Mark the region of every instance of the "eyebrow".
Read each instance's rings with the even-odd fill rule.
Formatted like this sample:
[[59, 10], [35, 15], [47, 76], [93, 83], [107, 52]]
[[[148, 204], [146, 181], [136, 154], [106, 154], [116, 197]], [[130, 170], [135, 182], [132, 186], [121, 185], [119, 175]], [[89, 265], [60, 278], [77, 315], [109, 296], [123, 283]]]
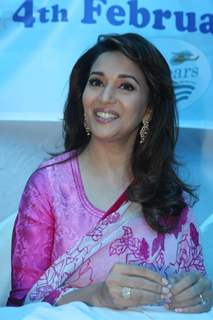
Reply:
[[[128, 74], [119, 74], [118, 78], [128, 78], [132, 79], [140, 86], [141, 86], [140, 82], [133, 76]], [[100, 71], [94, 71], [90, 73], [90, 77], [92, 75], [94, 75], [104, 76], [104, 73]]]

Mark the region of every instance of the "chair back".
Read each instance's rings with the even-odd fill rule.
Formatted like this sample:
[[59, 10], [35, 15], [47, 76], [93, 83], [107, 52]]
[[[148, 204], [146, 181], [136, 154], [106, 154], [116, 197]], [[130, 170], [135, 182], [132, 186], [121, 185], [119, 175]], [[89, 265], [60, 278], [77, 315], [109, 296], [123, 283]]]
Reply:
[[11, 247], [12, 233], [15, 220], [17, 214], [12, 214], [7, 218], [0, 222], [0, 306], [4, 306], [6, 304], [9, 293], [11, 289]]

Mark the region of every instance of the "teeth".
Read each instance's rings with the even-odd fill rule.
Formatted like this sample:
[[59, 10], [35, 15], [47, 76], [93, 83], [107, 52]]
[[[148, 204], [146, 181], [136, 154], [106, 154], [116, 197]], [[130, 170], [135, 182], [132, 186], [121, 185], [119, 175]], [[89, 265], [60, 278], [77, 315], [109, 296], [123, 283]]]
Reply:
[[107, 112], [97, 112], [96, 115], [101, 118], [106, 119], [113, 119], [117, 118], [117, 116], [111, 113]]

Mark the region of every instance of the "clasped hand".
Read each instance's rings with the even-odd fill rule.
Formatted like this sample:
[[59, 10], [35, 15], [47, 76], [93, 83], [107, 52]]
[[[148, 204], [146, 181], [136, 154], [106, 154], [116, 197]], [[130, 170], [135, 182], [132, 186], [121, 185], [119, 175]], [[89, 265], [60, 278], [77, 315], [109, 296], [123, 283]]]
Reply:
[[142, 267], [122, 264], [115, 264], [104, 283], [102, 284], [99, 299], [100, 297], [100, 305], [116, 309], [125, 309], [129, 307], [134, 307], [144, 305], [156, 305], [163, 304], [167, 308], [177, 312], [190, 313], [195, 313], [206, 312], [211, 309], [213, 297], [211, 281], [197, 272], [191, 272], [179, 274], [167, 279], [161, 277], [161, 275], [148, 269]]
[[177, 312], [190, 313], [197, 313], [206, 312], [210, 310], [212, 306], [213, 298], [212, 284], [210, 280], [206, 277], [204, 277], [201, 273], [197, 272], [186, 272], [188, 273], [183, 273], [175, 275], [169, 279], [170, 284], [169, 284], [171, 295], [170, 302], [165, 306], [169, 309], [173, 309]]

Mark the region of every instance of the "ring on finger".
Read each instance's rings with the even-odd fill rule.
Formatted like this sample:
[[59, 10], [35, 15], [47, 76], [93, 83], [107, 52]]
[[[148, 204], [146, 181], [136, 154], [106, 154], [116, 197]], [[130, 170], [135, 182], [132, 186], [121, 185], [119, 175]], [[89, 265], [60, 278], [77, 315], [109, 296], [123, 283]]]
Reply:
[[132, 292], [131, 288], [127, 287], [123, 287], [121, 291], [121, 294], [124, 299], [130, 299]]
[[205, 305], [207, 302], [203, 297], [203, 295], [201, 294], [199, 295], [200, 299], [200, 303], [201, 305]]

